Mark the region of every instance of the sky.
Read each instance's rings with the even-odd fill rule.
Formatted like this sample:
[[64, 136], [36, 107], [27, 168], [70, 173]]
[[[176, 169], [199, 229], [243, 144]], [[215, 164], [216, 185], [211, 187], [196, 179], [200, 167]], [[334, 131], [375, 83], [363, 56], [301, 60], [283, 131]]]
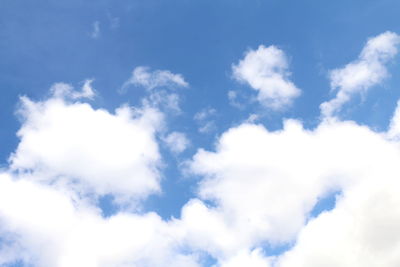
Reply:
[[400, 35], [399, 2], [394, 0], [317, 1], [259, 0], [159, 0], [39, 1], [0, 0], [0, 266], [11, 267], [166, 267], [320, 267], [347, 266], [396, 267], [400, 265], [400, 89]]

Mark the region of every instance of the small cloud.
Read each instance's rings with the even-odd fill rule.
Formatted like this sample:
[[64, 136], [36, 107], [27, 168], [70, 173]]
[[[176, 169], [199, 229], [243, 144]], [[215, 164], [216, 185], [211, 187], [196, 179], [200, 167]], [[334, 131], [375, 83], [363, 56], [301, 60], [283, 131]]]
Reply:
[[134, 69], [131, 76], [124, 84], [121, 89], [123, 92], [127, 87], [131, 85], [143, 87], [148, 90], [151, 90], [155, 88], [162, 87], [174, 88], [175, 87], [188, 87], [189, 85], [181, 74], [175, 74], [167, 70], [159, 70], [151, 71], [148, 67], [140, 66]]
[[208, 121], [204, 123], [203, 122], [202, 126], [199, 127], [198, 131], [201, 133], [209, 133], [215, 130], [216, 128], [216, 126], [215, 121]]
[[247, 118], [245, 122], [248, 123], [254, 123], [260, 119], [260, 116], [257, 114], [250, 114], [248, 118]]
[[158, 90], [160, 91], [155, 91], [151, 93], [145, 98], [144, 97], [143, 103], [148, 106], [159, 107], [157, 108], [164, 109], [174, 112], [179, 114], [181, 112], [180, 105], [180, 98], [178, 94], [174, 93], [170, 93], [165, 90]]
[[109, 20], [110, 28], [113, 29], [117, 29], [120, 25], [120, 21], [119, 17], [114, 17], [110, 15], [112, 14], [107, 14], [108, 20]]
[[99, 21], [95, 21], [92, 25], [92, 31], [90, 35], [92, 37], [90, 38], [97, 39], [100, 37], [100, 23]]
[[386, 32], [368, 40], [357, 60], [351, 62], [342, 68], [331, 70], [330, 75], [331, 89], [338, 91], [335, 98], [321, 104], [320, 108], [323, 116], [328, 117], [332, 116], [335, 112], [339, 111], [344, 104], [349, 101], [354, 94], [366, 91], [372, 87], [382, 82], [388, 76], [386, 64], [397, 55], [400, 42], [400, 36], [392, 32]]
[[211, 116], [213, 116], [216, 112], [217, 111], [213, 108], [206, 108], [198, 112], [194, 115], [194, 119], [197, 121], [203, 121]]
[[228, 96], [229, 104], [234, 107], [240, 109], [244, 109], [244, 105], [243, 104], [239, 102], [238, 97], [239, 99], [239, 95], [237, 91], [230, 90], [229, 92], [228, 90]]
[[190, 144], [190, 142], [189, 140], [184, 133], [178, 132], [173, 132], [164, 138], [163, 139], [164, 142], [170, 150], [171, 151], [176, 154], [177, 154], [181, 153], [187, 149]]
[[82, 98], [93, 99], [94, 95], [95, 97], [95, 92], [91, 85], [93, 81], [93, 79], [89, 79], [85, 80], [83, 85], [81, 91], [78, 91], [74, 90], [73, 86], [69, 84], [60, 82], [61, 83], [55, 83], [50, 89], [50, 91], [54, 97], [59, 98], [81, 99]]
[[237, 81], [245, 83], [259, 92], [257, 98], [262, 105], [275, 110], [280, 110], [290, 105], [295, 98], [299, 96], [301, 92], [289, 79], [290, 73], [288, 70], [289, 66], [287, 58], [283, 51], [274, 46], [267, 47], [260, 45], [257, 50], [251, 50], [246, 53], [244, 59], [240, 60], [238, 64], [232, 66], [233, 76]]
[[206, 108], [196, 113], [193, 118], [198, 123], [199, 127], [198, 131], [201, 133], [208, 133], [216, 129], [216, 125], [214, 119], [210, 119], [215, 115], [217, 111], [213, 108]]

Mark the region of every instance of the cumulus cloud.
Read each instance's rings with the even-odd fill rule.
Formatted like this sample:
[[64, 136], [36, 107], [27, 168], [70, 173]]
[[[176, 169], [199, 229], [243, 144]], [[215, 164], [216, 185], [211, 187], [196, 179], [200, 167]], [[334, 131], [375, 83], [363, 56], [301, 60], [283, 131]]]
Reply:
[[398, 52], [398, 46], [400, 42], [400, 36], [392, 32], [386, 32], [368, 40], [361, 52], [358, 59], [348, 64], [342, 68], [333, 70], [330, 73], [331, 86], [332, 90], [337, 90], [336, 97], [331, 100], [321, 104], [321, 112], [326, 117], [334, 115], [335, 112], [339, 111], [344, 104], [349, 101], [354, 94], [366, 91], [372, 87], [381, 83], [388, 75], [386, 64], [396, 56]]
[[[9, 262], [18, 259], [30, 266], [44, 267], [48, 266], [61, 267], [83, 267], [114, 266], [118, 267], [133, 266], [156, 266], [198, 267], [196, 255], [185, 252], [175, 237], [175, 229], [171, 222], [165, 222], [157, 215], [153, 213], [141, 214], [121, 213], [106, 219], [101, 217], [99, 212], [96, 208], [72, 200], [68, 195], [49, 186], [39, 184], [25, 180], [19, 180], [6, 173], [0, 173], [0, 217], [1, 221], [0, 234], [4, 239], [0, 250], [9, 249]], [[1, 257], [0, 264], [8, 263]]]
[[[149, 107], [137, 108], [122, 106], [112, 113], [102, 109], [96, 109], [85, 103], [74, 102], [70, 103], [63, 98], [54, 97], [42, 102], [35, 102], [26, 97], [21, 97], [21, 106], [18, 112], [22, 119], [22, 125], [18, 133], [20, 142], [16, 150], [9, 159], [12, 169], [24, 173], [33, 173], [32, 178], [49, 183], [59, 181], [70, 183], [82, 190], [100, 195], [109, 194], [115, 194], [122, 198], [129, 197], [141, 197], [160, 190], [159, 185], [160, 175], [158, 170], [161, 158], [155, 138], [156, 132], [161, 125], [163, 115], [157, 110]], [[74, 95], [71, 88], [63, 84], [57, 84], [55, 92], [60, 92], [59, 88], [67, 88], [68, 93]]]
[[[188, 229], [191, 244], [206, 251], [225, 262], [245, 251], [262, 248], [265, 243], [275, 246], [295, 243], [295, 247], [277, 258], [265, 257], [263, 266], [277, 266], [282, 267], [305, 266], [381, 266], [384, 261], [386, 266], [397, 266], [400, 262], [398, 242], [400, 238], [397, 234], [396, 226], [400, 221], [399, 203], [400, 198], [396, 192], [398, 186], [400, 151], [398, 144], [386, 138], [385, 134], [377, 133], [368, 128], [352, 122], [331, 121], [321, 123], [315, 130], [305, 130], [299, 121], [287, 120], [282, 131], [270, 132], [261, 125], [244, 124], [230, 130], [222, 135], [214, 152], [199, 150], [191, 163], [191, 170], [204, 177], [199, 186], [199, 195], [202, 200], [193, 201], [184, 206], [182, 220]], [[313, 219], [311, 212], [320, 199], [333, 191], [340, 191], [340, 195], [333, 210], [324, 212]], [[205, 201], [211, 201], [215, 205], [207, 206]]]
[[143, 87], [148, 90], [151, 90], [155, 88], [164, 87], [188, 87], [189, 85], [181, 74], [175, 74], [167, 70], [160, 70], [150, 71], [149, 67], [140, 66], [134, 69], [130, 78], [123, 84], [122, 90], [124, 90], [131, 85]]
[[295, 98], [299, 96], [301, 92], [289, 79], [290, 75], [288, 70], [289, 66], [287, 58], [284, 52], [275, 46], [271, 46], [267, 47], [260, 45], [257, 50], [250, 50], [246, 53], [244, 58], [237, 64], [232, 66], [233, 72], [233, 77], [238, 81], [246, 83], [259, 93], [258, 94], [257, 98], [259, 102], [269, 108], [277, 110], [289, 106]]
[[[164, 220], [157, 213], [122, 210], [107, 218], [89, 195], [111, 194], [122, 199], [143, 198], [159, 190], [160, 164], [161, 158], [156, 137], [164, 115], [160, 111], [146, 104], [137, 108], [122, 106], [113, 113], [101, 109], [97, 109], [72, 97], [76, 92], [64, 83], [53, 87], [53, 97], [43, 101], [35, 101], [23, 96], [19, 113], [23, 122], [19, 133], [20, 143], [10, 158], [10, 166], [0, 171], [0, 266], [20, 260], [28, 265], [64, 267], [75, 266], [95, 267], [164, 266], [191, 267], [210, 266], [204, 258], [211, 257], [215, 262], [214, 267], [238, 267], [244, 266], [267, 267], [347, 266], [351, 267], [372, 266], [398, 267], [400, 263], [400, 194], [398, 194], [400, 171], [399, 106], [395, 111], [387, 131], [379, 132], [351, 121], [342, 121], [334, 117], [323, 121], [314, 129], [305, 129], [299, 120], [285, 119], [283, 129], [272, 131], [250, 119], [245, 123], [231, 128], [222, 134], [210, 150], [200, 149], [185, 165], [189, 172], [199, 177], [195, 196], [182, 207], [180, 218]], [[333, 192], [338, 192], [333, 208], [319, 213], [312, 213], [317, 204]], [[179, 144], [185, 135], [173, 131], [163, 142], [174, 144], [178, 152], [187, 146]], [[202, 122], [217, 111], [205, 108], [194, 117]], [[269, 249], [286, 246], [286, 251], [277, 255]]]

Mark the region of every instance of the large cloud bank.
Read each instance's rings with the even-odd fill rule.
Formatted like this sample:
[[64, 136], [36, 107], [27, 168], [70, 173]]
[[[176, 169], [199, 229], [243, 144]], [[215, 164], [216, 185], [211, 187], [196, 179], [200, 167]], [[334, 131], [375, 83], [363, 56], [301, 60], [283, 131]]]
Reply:
[[[220, 136], [213, 151], [198, 149], [194, 156], [183, 164], [186, 172], [200, 176], [196, 195], [182, 207], [181, 216], [167, 220], [152, 212], [146, 213], [140, 212], [141, 201], [150, 195], [162, 191], [160, 184], [163, 161], [159, 146], [164, 115], [161, 109], [144, 101], [141, 107], [122, 106], [113, 113], [93, 107], [84, 101], [85, 97], [93, 98], [93, 90], [85, 89], [78, 93], [64, 84], [58, 84], [49, 100], [38, 101], [22, 97], [19, 112], [22, 119], [22, 126], [18, 133], [20, 143], [10, 158], [10, 166], [2, 170], [0, 176], [0, 266], [19, 261], [29, 266], [82, 267], [174, 266], [259, 267], [379, 266], [396, 267], [400, 265], [400, 180], [400, 106], [395, 110], [387, 131], [379, 132], [351, 121], [344, 121], [327, 114], [315, 129], [304, 129], [301, 121], [287, 119], [282, 130], [270, 131], [262, 125], [248, 122], [229, 129]], [[109, 217], [104, 217], [96, 202], [104, 195], [113, 195], [121, 210]], [[313, 210], [319, 202], [333, 193], [337, 197], [332, 209], [317, 213]], [[277, 254], [278, 248], [286, 248]]]

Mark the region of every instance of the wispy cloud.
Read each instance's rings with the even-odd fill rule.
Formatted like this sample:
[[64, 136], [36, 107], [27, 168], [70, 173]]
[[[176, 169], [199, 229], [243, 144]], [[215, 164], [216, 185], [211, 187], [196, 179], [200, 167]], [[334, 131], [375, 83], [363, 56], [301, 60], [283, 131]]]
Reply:
[[100, 23], [99, 21], [95, 21], [92, 25], [92, 31], [90, 35], [92, 37], [90, 38], [97, 39], [99, 38], [101, 34], [100, 27]]
[[166, 87], [170, 88], [179, 87], [188, 87], [189, 85], [181, 74], [175, 74], [168, 70], [160, 70], [150, 71], [150, 68], [143, 66], [139, 66], [134, 69], [131, 76], [124, 84], [120, 90], [125, 91], [127, 87], [131, 85], [138, 86], [142, 87], [148, 90], [151, 90], [155, 88]]
[[372, 87], [383, 82], [388, 75], [387, 71], [386, 64], [396, 56], [398, 52], [398, 46], [400, 42], [400, 36], [392, 32], [386, 32], [368, 40], [357, 60], [354, 61], [341, 68], [330, 71], [331, 89], [337, 91], [335, 98], [321, 104], [321, 111], [323, 116], [328, 117], [334, 115], [335, 112], [339, 111], [344, 104], [350, 100], [353, 95], [361, 92], [365, 92]]

